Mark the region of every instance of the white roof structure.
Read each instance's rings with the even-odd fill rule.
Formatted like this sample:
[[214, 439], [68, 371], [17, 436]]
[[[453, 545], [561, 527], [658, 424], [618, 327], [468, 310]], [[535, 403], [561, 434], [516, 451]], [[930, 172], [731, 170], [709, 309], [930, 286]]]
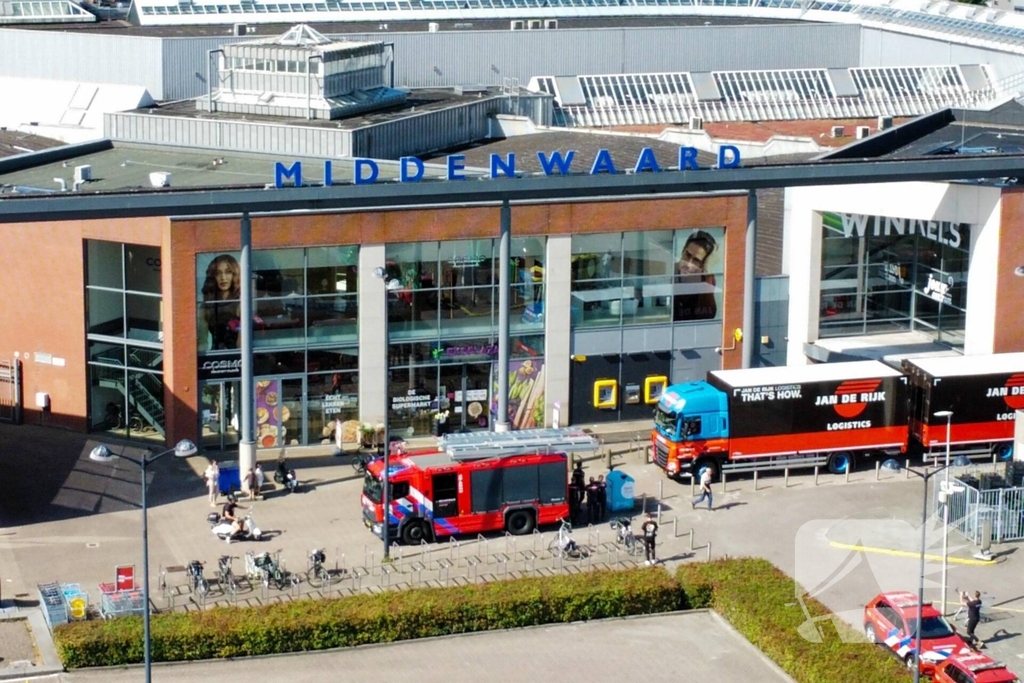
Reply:
[[797, 366], [787, 366], [767, 367], [736, 370], [713, 371], [709, 373], [728, 386], [735, 387], [775, 386], [789, 384], [799, 384], [813, 382], [838, 381], [881, 378], [902, 376], [901, 372], [879, 361], [872, 360]]
[[97, 17], [72, 0], [3, 0], [0, 4], [0, 25], [34, 24], [47, 23], [85, 23], [97, 21]]
[[880, 116], [917, 116], [947, 107], [977, 106], [1002, 97], [987, 65], [952, 66], [827, 68], [753, 71], [729, 71], [621, 74], [562, 77], [548, 76], [532, 78], [527, 89], [555, 96], [555, 125], [574, 127], [657, 124], [687, 121], [696, 116], [706, 121], [783, 120], [861, 118]]
[[451, 458], [456, 461], [475, 460], [494, 457], [507, 457], [535, 453], [566, 453], [597, 450], [598, 442], [594, 437], [577, 428], [562, 428], [560, 429], [538, 429], [503, 432], [483, 432], [445, 435], [441, 440], [440, 449], [448, 453]]
[[1009, 353], [1005, 354], [970, 356], [959, 356], [916, 358], [908, 359], [907, 362], [919, 368], [929, 375], [935, 377], [967, 376], [1019, 372], [1024, 373], [1024, 353]]
[[1024, 16], [986, 7], [935, 0], [134, 0], [132, 11], [135, 19], [142, 25], [230, 24], [235, 22], [262, 23], [339, 22], [348, 21], [514, 19], [576, 17], [713, 15], [853, 23], [880, 29], [942, 39], [957, 43], [999, 49], [1024, 54]]

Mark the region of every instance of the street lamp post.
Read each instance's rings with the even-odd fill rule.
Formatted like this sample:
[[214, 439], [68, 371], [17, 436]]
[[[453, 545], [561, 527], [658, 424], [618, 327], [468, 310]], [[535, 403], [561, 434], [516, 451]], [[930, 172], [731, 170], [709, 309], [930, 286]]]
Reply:
[[[920, 568], [919, 576], [916, 627], [917, 633], [910, 637], [915, 637], [914, 652], [914, 683], [920, 683], [921, 643], [920, 633], [923, 616], [926, 538], [928, 511], [928, 481], [937, 474], [949, 468], [949, 462], [941, 467], [933, 470], [926, 468], [922, 471], [907, 467], [907, 471], [922, 479], [924, 483], [923, 508], [921, 524]], [[896, 459], [888, 459], [881, 465], [884, 469], [899, 471], [904, 468]], [[952, 464], [960, 466], [962, 458], [958, 458]]]
[[[941, 582], [941, 613], [945, 616], [947, 607], [947, 584], [948, 562], [948, 539], [949, 505], [948, 498], [943, 501], [943, 540]], [[951, 443], [951, 419], [954, 412], [947, 410], [933, 412], [934, 417], [946, 419], [946, 447], [944, 469], [945, 475], [943, 489], [947, 497], [949, 490], [949, 475]]]
[[390, 405], [389, 392], [390, 368], [390, 350], [388, 300], [391, 292], [402, 288], [399, 279], [389, 279], [385, 267], [377, 267], [374, 271], [374, 275], [384, 283], [384, 319], [383, 323], [385, 359], [385, 401], [383, 425], [384, 425], [383, 436], [384, 445], [383, 452], [382, 491], [382, 519], [381, 534], [383, 542], [383, 561], [390, 559], [389, 527], [390, 511], [389, 469], [390, 463], [390, 437], [389, 414]]
[[92, 449], [89, 456], [90, 460], [105, 463], [111, 462], [120, 457], [139, 466], [141, 473], [141, 486], [143, 573], [143, 608], [144, 644], [144, 683], [150, 683], [151, 679], [150, 603], [148, 550], [147, 495], [147, 466], [166, 454], [173, 453], [176, 457], [185, 458], [196, 454], [198, 450], [195, 444], [186, 438], [177, 443], [175, 447], [148, 457], [134, 458], [123, 454], [119, 456], [112, 453], [106, 445], [99, 445]]

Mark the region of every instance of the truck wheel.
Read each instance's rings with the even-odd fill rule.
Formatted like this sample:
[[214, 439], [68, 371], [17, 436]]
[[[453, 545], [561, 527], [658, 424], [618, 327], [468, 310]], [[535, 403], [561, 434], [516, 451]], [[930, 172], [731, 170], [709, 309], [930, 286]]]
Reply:
[[401, 538], [404, 544], [409, 545], [417, 545], [426, 538], [426, 530], [425, 526], [421, 520], [410, 520], [403, 528], [401, 534]]
[[506, 526], [510, 534], [515, 535], [525, 535], [531, 533], [535, 527], [534, 516], [530, 510], [523, 509], [514, 511], [508, 515], [506, 522]]
[[712, 459], [703, 459], [696, 462], [693, 468], [693, 472], [699, 482], [705, 470], [710, 470], [712, 482], [718, 481], [720, 474], [720, 467], [718, 462]]
[[854, 465], [854, 455], [848, 452], [836, 452], [830, 454], [828, 458], [827, 465], [828, 471], [833, 474], [844, 474], [849, 468], [852, 472]]
[[1013, 453], [1013, 443], [999, 443], [993, 445], [991, 449], [991, 454], [996, 457], [1000, 461], [1008, 461], [1012, 459]]

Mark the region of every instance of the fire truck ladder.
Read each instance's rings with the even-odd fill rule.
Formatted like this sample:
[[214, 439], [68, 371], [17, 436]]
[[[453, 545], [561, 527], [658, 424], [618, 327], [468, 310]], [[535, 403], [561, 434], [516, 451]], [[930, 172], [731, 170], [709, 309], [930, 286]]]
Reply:
[[447, 452], [453, 461], [467, 461], [498, 457], [509, 457], [533, 453], [567, 453], [597, 450], [598, 440], [580, 429], [568, 428], [559, 429], [538, 429], [496, 433], [489, 432], [446, 435], [440, 439], [441, 450]]

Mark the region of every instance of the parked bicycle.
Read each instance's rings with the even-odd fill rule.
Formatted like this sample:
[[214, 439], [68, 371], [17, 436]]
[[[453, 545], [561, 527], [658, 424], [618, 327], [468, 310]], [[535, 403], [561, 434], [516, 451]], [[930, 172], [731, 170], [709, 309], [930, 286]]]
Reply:
[[251, 559], [252, 564], [259, 579], [264, 587], [269, 588], [272, 584], [282, 590], [298, 584], [299, 579], [284, 570], [279, 558], [282, 550], [277, 550], [272, 557], [268, 551], [258, 554], [246, 553], [247, 560]]
[[306, 579], [309, 584], [316, 588], [328, 586], [332, 583], [333, 579], [330, 571], [323, 565], [327, 558], [323, 549], [315, 549], [311, 551], [308, 560], [308, 568], [306, 574]]
[[572, 527], [568, 519], [562, 519], [560, 528], [556, 536], [549, 545], [548, 549], [554, 557], [560, 557], [564, 559], [578, 559], [590, 557], [591, 552], [587, 546], [578, 544], [572, 537], [571, 533]]
[[610, 522], [611, 528], [616, 531], [615, 541], [627, 551], [627, 553], [633, 556], [639, 556], [643, 555], [645, 551], [645, 547], [643, 539], [634, 534], [631, 527], [631, 520], [628, 518], [619, 518]]
[[222, 591], [233, 596], [237, 594], [239, 590], [239, 582], [232, 569], [233, 562], [237, 557], [225, 555], [219, 558], [218, 563], [219, 584]]
[[209, 581], [203, 576], [205, 562], [194, 560], [189, 563], [187, 567], [187, 572], [190, 589], [193, 593], [204, 599], [209, 592]]

